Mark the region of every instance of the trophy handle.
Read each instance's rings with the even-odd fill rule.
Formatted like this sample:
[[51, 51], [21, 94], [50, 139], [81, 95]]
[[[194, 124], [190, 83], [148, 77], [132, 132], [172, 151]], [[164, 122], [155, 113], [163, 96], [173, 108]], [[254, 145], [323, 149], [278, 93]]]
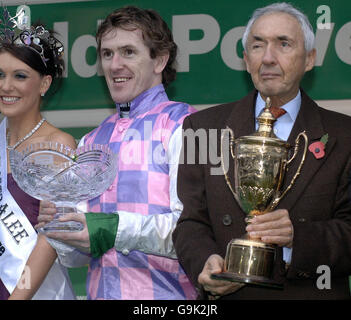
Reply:
[[286, 162], [286, 165], [288, 165], [294, 160], [297, 155], [299, 149], [300, 137], [303, 137], [305, 142], [303, 154], [301, 161], [297, 170], [289, 185], [286, 189], [286, 190], [282, 192], [280, 196], [274, 199], [271, 204], [265, 211], [266, 212], [272, 211], [278, 204], [285, 195], [291, 188], [295, 182], [295, 181], [300, 174], [302, 166], [304, 163], [307, 151], [308, 145], [308, 138], [304, 130], [303, 132], [299, 133], [295, 141], [294, 153], [292, 157]]
[[229, 188], [237, 202], [240, 203], [238, 195], [235, 192], [230, 182], [229, 178], [227, 174], [227, 171], [224, 165], [225, 163], [223, 155], [223, 143], [226, 132], [229, 132], [230, 141], [229, 139], [230, 152], [233, 159], [235, 158], [235, 156], [233, 147], [234, 143], [234, 134], [233, 130], [228, 127], [225, 127], [227, 128], [223, 130], [221, 136], [221, 165], [225, 178], [225, 180]]

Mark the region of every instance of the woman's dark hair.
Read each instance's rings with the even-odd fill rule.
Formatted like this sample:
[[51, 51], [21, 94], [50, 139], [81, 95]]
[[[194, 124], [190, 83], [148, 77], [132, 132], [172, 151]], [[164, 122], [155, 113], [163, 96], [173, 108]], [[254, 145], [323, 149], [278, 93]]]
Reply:
[[118, 27], [130, 31], [141, 29], [143, 36], [145, 45], [150, 49], [150, 56], [153, 60], [158, 56], [169, 54], [169, 58], [167, 64], [162, 73], [162, 82], [166, 88], [176, 77], [176, 70], [174, 66], [176, 60], [177, 50], [177, 46], [173, 39], [172, 33], [165, 22], [156, 11], [148, 9], [142, 9], [132, 6], [127, 6], [116, 10], [109, 14], [105, 20], [100, 25], [96, 35], [98, 54], [100, 54], [101, 44], [102, 37], [112, 30]]

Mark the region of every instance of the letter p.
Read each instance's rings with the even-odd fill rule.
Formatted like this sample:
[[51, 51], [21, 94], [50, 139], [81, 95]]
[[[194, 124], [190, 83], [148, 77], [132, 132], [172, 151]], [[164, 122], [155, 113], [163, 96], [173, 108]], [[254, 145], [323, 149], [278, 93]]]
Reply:
[[[207, 53], [214, 49], [219, 41], [220, 35], [220, 28], [218, 22], [212, 16], [205, 14], [195, 14], [193, 15], [179, 15], [173, 16], [172, 24], [173, 26], [173, 34], [174, 40], [177, 44], [179, 49], [178, 64], [178, 72], [189, 72], [190, 68], [190, 55]], [[190, 40], [190, 30], [202, 30], [204, 34], [202, 39], [198, 40]]]

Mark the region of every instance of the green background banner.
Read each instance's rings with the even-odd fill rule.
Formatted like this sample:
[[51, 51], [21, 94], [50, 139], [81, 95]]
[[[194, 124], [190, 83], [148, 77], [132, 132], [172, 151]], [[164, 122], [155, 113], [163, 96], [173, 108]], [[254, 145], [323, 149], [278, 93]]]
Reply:
[[[89, 109], [113, 107], [103, 77], [99, 74], [96, 62], [95, 42], [94, 37], [98, 22], [114, 9], [127, 4], [132, 4], [147, 8], [152, 8], [160, 12], [173, 31], [180, 50], [177, 81], [169, 87], [168, 92], [171, 99], [180, 100], [193, 104], [216, 104], [235, 100], [244, 96], [252, 87], [249, 75], [243, 70], [239, 70], [242, 54], [241, 36], [243, 28], [254, 9], [272, 2], [259, 0], [243, 1], [225, 1], [193, 0], [175, 1], [153, 0], [132, 1], [102, 0], [86, 2], [32, 5], [32, 22], [39, 18], [60, 33], [66, 48], [67, 76], [60, 91], [49, 102], [45, 110]], [[309, 17], [317, 36], [317, 44], [319, 61], [315, 68], [305, 76], [302, 84], [306, 91], [316, 100], [351, 99], [350, 81], [351, 77], [351, 3], [347, 0], [336, 0], [315, 1], [295, 0], [291, 2], [303, 10]], [[325, 28], [330, 21], [330, 29], [317, 29], [318, 21]], [[16, 7], [9, 7], [13, 14]]]

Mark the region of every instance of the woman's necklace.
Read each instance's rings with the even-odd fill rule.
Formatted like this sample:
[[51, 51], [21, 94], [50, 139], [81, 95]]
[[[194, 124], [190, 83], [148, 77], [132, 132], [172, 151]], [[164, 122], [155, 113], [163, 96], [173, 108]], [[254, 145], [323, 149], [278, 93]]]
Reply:
[[25, 136], [17, 142], [12, 146], [9, 146], [10, 134], [10, 133], [8, 130], [7, 137], [7, 149], [9, 150], [17, 148], [18, 146], [34, 134], [40, 127], [46, 119], [44, 118], [42, 118], [36, 126]]

